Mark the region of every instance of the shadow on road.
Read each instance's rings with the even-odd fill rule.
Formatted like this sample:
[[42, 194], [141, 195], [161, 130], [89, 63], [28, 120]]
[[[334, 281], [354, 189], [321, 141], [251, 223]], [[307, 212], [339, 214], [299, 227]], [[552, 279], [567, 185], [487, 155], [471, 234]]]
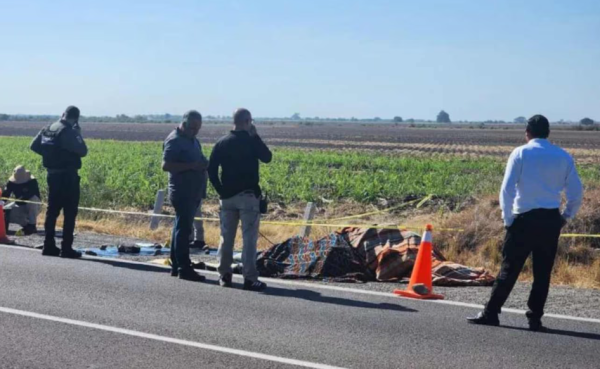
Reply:
[[362, 308], [366, 308], [382, 310], [389, 310], [407, 312], [418, 312], [418, 310], [408, 308], [398, 304], [384, 303], [374, 303], [337, 297], [323, 296], [321, 293], [309, 290], [299, 289], [295, 289], [291, 290], [268, 286], [264, 293], [265, 295], [296, 298], [311, 301], [345, 306]]
[[[600, 334], [591, 333], [585, 332], [579, 332], [567, 330], [557, 329], [552, 328], [548, 328], [547, 327], [548, 331], [544, 333], [531, 332], [537, 334], [546, 334], [566, 336], [571, 337], [588, 339], [595, 340], [600, 340]], [[525, 331], [529, 332], [529, 328], [519, 327], [505, 326], [501, 326], [502, 328], [514, 330]]]
[[146, 271], [164, 273], [170, 273], [170, 269], [162, 267], [158, 265], [154, 266], [155, 265], [143, 264], [134, 264], [126, 262], [121, 262], [117, 260], [111, 259], [104, 260], [97, 258], [92, 259], [85, 257], [81, 259], [83, 261], [99, 263], [111, 265], [111, 266], [125, 268], [140, 271]]

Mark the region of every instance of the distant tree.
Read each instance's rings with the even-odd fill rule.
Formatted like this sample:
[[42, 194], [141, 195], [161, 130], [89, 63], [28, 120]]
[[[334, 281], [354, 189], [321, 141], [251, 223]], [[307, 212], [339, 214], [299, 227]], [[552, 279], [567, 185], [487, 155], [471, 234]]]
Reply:
[[514, 123], [520, 124], [524, 124], [527, 123], [527, 119], [524, 117], [522, 116], [520, 116], [514, 119]]
[[581, 125], [593, 125], [595, 123], [594, 120], [591, 119], [586, 117], [586, 118], [581, 119], [580, 122]]
[[394, 122], [397, 123], [402, 123], [403, 121], [402, 117], [398, 116], [395, 116], [393, 119]]
[[10, 116], [6, 114], [0, 114], [0, 121], [5, 121], [9, 120]]
[[381, 121], [381, 118], [380, 117], [376, 117], [372, 120], [377, 122]]
[[411, 123], [415, 123], [415, 119], [411, 118], [409, 119], [407, 119], [406, 122]]
[[443, 110], [437, 115], [437, 120], [435, 120], [439, 123], [451, 123], [450, 117], [448, 113]]
[[118, 114], [116, 117], [116, 121], [119, 122], [130, 122], [133, 120], [130, 117], [124, 114]]
[[294, 113], [291, 117], [292, 120], [300, 120], [301, 118], [300, 113]]

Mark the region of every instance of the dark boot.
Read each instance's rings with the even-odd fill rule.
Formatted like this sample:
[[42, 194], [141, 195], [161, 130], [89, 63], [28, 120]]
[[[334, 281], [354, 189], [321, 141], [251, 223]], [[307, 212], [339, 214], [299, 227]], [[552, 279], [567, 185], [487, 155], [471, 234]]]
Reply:
[[197, 273], [190, 267], [186, 268], [179, 268], [179, 274], [178, 272], [179, 279], [197, 282], [204, 282], [206, 278], [203, 276]]
[[544, 326], [543, 325], [541, 321], [541, 317], [539, 317], [535, 315], [531, 311], [527, 311], [526, 316], [528, 320], [529, 330], [536, 332], [544, 332], [544, 333], [548, 332], [548, 329]]
[[71, 248], [63, 248], [60, 253], [60, 257], [62, 258], [77, 259], [82, 257], [82, 253]]
[[58, 256], [61, 254], [61, 250], [55, 246], [51, 245], [44, 245], [42, 252], [42, 255], [45, 256]]

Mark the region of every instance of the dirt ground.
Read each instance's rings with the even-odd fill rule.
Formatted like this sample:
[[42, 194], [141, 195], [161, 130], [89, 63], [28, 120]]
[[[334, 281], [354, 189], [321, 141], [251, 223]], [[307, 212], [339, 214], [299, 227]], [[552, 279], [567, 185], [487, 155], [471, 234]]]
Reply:
[[[484, 129], [454, 126], [430, 128], [411, 128], [407, 125], [397, 126], [386, 124], [368, 124], [330, 123], [310, 126], [288, 123], [271, 125], [258, 122], [258, 129], [264, 139], [275, 145], [295, 147], [310, 147], [328, 148], [330, 141], [378, 149], [394, 149], [396, 144], [466, 145], [485, 146], [515, 146], [524, 143], [524, 130], [514, 126], [492, 127]], [[129, 141], [162, 141], [177, 124], [156, 123], [82, 123], [82, 130], [85, 138], [110, 139]], [[595, 149], [600, 148], [600, 132], [593, 131], [589, 132], [560, 130], [556, 129], [551, 133], [552, 141], [567, 148]], [[34, 136], [47, 123], [37, 122], [0, 122], [0, 136]], [[205, 123], [199, 135], [202, 142], [213, 143], [230, 129], [229, 125], [223, 124]]]

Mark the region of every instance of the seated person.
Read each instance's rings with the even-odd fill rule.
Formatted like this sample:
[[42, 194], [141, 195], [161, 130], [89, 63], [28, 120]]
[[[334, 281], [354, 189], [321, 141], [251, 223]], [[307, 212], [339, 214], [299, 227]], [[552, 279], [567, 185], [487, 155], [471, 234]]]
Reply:
[[37, 233], [36, 222], [37, 217], [40, 211], [40, 205], [23, 202], [17, 200], [24, 200], [28, 201], [39, 202], [41, 197], [37, 180], [22, 166], [17, 166], [2, 192], [2, 197], [8, 198], [14, 196], [16, 202], [11, 202], [4, 207], [5, 215], [5, 226], [7, 231], [9, 223], [18, 224], [23, 227], [23, 234], [28, 235]]

